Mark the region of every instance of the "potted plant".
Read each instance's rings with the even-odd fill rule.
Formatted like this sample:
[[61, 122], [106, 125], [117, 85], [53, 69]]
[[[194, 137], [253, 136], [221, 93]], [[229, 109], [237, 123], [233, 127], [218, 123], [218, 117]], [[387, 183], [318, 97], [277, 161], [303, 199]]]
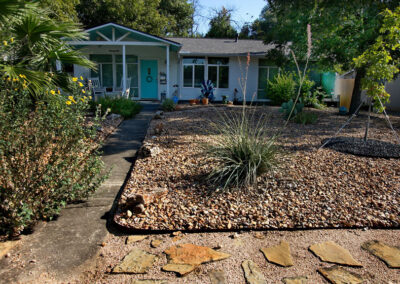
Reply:
[[201, 85], [201, 93], [200, 98], [203, 105], [207, 105], [209, 102], [210, 101], [212, 102], [214, 98], [214, 93], [213, 95], [214, 89], [214, 87], [212, 82], [210, 81], [212, 80], [205, 80], [207, 81], [203, 81]]

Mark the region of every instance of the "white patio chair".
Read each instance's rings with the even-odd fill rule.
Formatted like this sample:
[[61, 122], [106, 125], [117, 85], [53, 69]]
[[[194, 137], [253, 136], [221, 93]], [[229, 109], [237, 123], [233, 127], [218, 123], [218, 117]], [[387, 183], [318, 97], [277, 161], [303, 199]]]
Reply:
[[131, 77], [128, 77], [126, 81], [126, 89], [124, 93], [122, 93], [123, 79], [124, 78], [121, 78], [121, 82], [120, 86], [122, 87], [116, 88], [116, 92], [117, 91], [121, 92], [121, 96], [124, 97], [129, 98], [131, 82]]
[[93, 93], [94, 97], [96, 97], [96, 95], [105, 95], [106, 91], [106, 89], [105, 88], [101, 86], [100, 82], [99, 77], [92, 77], [87, 79], [89, 80], [91, 85], [91, 89]]

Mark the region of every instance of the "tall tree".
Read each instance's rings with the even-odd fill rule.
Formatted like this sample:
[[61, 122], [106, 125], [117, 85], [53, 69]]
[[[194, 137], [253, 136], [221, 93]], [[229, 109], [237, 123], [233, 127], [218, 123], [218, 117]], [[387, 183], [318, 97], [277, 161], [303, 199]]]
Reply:
[[105, 23], [112, 22], [145, 32], [161, 36], [171, 35], [178, 36], [187, 36], [191, 30], [193, 23], [192, 16], [194, 11], [193, 5], [186, 0], [81, 0], [76, 8], [80, 21], [88, 28], [100, 25]]
[[206, 35], [206, 37], [211, 38], [232, 38], [236, 37], [237, 33], [235, 29], [231, 24], [231, 11], [223, 7], [219, 10], [217, 10], [215, 15], [210, 21], [210, 28]]
[[239, 34], [239, 38], [244, 39], [262, 39], [263, 32], [262, 27], [262, 23], [263, 23], [260, 19], [256, 19], [251, 23], [246, 23], [243, 25]]
[[39, 2], [41, 7], [42, 7], [48, 10], [49, 14], [50, 17], [58, 20], [64, 22], [68, 21], [72, 21], [77, 22], [78, 20], [78, 16], [75, 7], [79, 2], [79, 0], [40, 0]]
[[355, 70], [356, 76], [350, 113], [354, 113], [361, 100], [361, 81], [366, 76], [365, 65], [356, 65], [353, 59], [359, 57], [373, 44], [378, 36], [383, 20], [382, 12], [387, 8], [392, 9], [399, 5], [397, 0], [385, 0], [381, 1], [367, 0], [343, 1], [319, 0], [294, 0], [290, 1], [268, 0], [268, 4], [262, 16], [264, 36], [264, 40], [269, 43], [276, 43], [283, 53], [286, 45], [290, 43], [290, 47], [300, 59], [305, 57], [307, 46], [307, 36], [304, 32], [308, 23], [312, 26], [313, 48], [313, 56], [319, 66], [326, 70], [334, 70], [339, 72]]

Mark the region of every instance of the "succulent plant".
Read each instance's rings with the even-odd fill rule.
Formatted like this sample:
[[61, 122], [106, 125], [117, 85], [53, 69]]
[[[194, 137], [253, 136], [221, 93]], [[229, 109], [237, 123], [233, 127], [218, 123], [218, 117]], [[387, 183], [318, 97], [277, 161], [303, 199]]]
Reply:
[[[283, 103], [281, 106], [280, 112], [282, 112], [287, 120], [293, 108], [294, 103], [293, 99], [292, 99], [287, 102]], [[304, 102], [303, 104], [302, 99], [299, 99], [299, 100], [294, 108], [292, 115], [292, 117], [296, 116], [298, 113], [302, 112], [304, 107]]]

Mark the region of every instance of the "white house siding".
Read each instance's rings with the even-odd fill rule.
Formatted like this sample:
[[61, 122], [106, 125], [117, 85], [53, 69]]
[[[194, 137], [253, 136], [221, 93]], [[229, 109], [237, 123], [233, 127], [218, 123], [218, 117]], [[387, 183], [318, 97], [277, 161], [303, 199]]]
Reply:
[[[139, 71], [140, 69], [140, 60], [147, 59], [152, 59], [158, 61], [158, 77], [161, 72], [166, 73], [166, 48], [157, 46], [126, 46], [126, 55], [134, 55], [138, 56], [139, 64]], [[122, 46], [89, 46], [82, 49], [81, 48], [81, 52], [89, 57], [90, 54], [111, 54], [122, 55]], [[173, 85], [178, 84], [178, 67], [177, 69], [178, 61], [178, 56], [176, 52], [170, 51], [170, 78], [169, 87], [170, 91], [169, 96], [172, 97], [172, 94], [176, 88], [173, 87]], [[82, 76], [86, 78], [90, 77], [90, 70], [86, 68], [76, 65], [74, 65], [74, 76]], [[160, 84], [160, 80], [158, 80], [158, 95], [161, 99], [161, 93], [166, 91], [166, 84]], [[140, 95], [140, 71], [139, 73], [139, 97]]]
[[[239, 81], [245, 74], [246, 70], [246, 56], [230, 56], [229, 59], [229, 88], [220, 88], [215, 90], [214, 94], [217, 101], [222, 100], [223, 95], [227, 96], [228, 100], [233, 100], [234, 92], [235, 87], [239, 91], [237, 96], [241, 99], [243, 98], [242, 88], [241, 87]], [[247, 83], [246, 100], [249, 101], [256, 98], [258, 79], [258, 58], [252, 56], [248, 70]], [[180, 78], [179, 83], [179, 98], [182, 100], [187, 100], [194, 99], [199, 97], [201, 93], [199, 88], [183, 87], [182, 56], [179, 62], [179, 71], [178, 73]], [[206, 80], [208, 69], [206, 64], [205, 69], [205, 78]]]
[[387, 84], [386, 86], [386, 90], [390, 95], [390, 102], [391, 103], [387, 104], [387, 109], [393, 111], [400, 111], [400, 77], [397, 78], [397, 79], [392, 82]]

